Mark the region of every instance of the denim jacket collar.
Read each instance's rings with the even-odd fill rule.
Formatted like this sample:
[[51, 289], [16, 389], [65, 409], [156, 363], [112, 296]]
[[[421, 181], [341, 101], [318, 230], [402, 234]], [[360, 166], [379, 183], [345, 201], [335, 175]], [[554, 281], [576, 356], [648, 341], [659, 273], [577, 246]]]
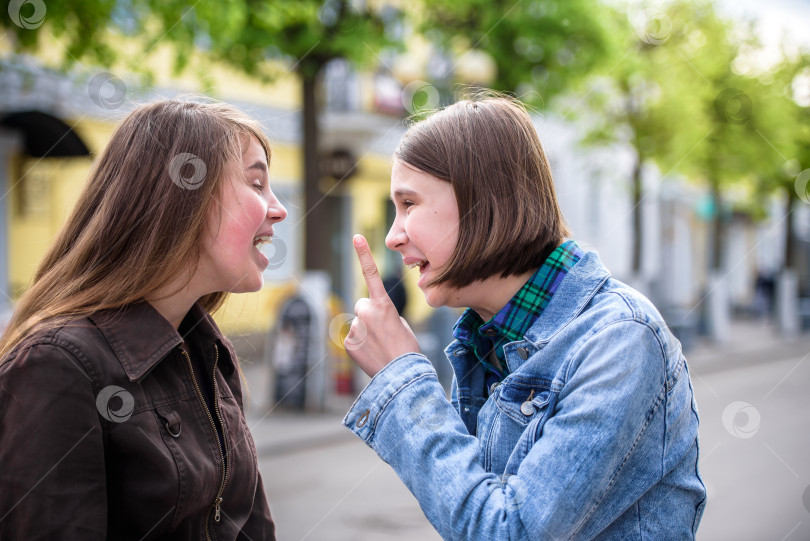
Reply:
[[[587, 252], [568, 272], [543, 312], [535, 323], [525, 334], [525, 339], [532, 343], [535, 348], [540, 349], [579, 315], [593, 297], [610, 277], [610, 273], [595, 252]], [[474, 357], [470, 356], [460, 341], [455, 340], [445, 348], [445, 353], [457, 374], [469, 374], [472, 366], [476, 363]], [[514, 371], [525, 361], [520, 356], [514, 355], [518, 342], [504, 346], [510, 371]], [[460, 388], [467, 386], [463, 377], [457, 382]]]
[[[146, 301], [95, 313], [90, 318], [106, 338], [131, 382], [137, 382], [145, 376], [171, 351], [184, 342], [184, 337]], [[196, 302], [185, 317], [197, 322], [190, 330], [205, 340], [224, 342], [223, 336], [208, 313]], [[232, 368], [234, 363], [230, 355], [224, 355]]]
[[587, 252], [578, 263], [570, 269], [538, 320], [525, 334], [525, 338], [538, 346], [547, 342], [581, 313], [585, 307], [608, 279], [611, 275], [595, 252]]

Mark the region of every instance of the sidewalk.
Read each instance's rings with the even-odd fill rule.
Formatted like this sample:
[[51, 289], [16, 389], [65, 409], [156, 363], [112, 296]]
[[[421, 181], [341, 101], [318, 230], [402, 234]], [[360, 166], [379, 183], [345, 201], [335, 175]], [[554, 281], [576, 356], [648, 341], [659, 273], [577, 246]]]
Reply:
[[810, 333], [805, 332], [792, 338], [784, 338], [773, 325], [760, 321], [736, 320], [732, 323], [729, 341], [724, 344], [716, 344], [704, 337], [699, 341], [697, 346], [684, 352], [686, 358], [692, 371], [702, 374], [718, 372], [729, 368], [746, 366], [790, 358], [800, 358], [810, 353]]
[[345, 409], [339, 409], [334, 402], [325, 412], [319, 413], [279, 411], [272, 411], [261, 413], [257, 411], [249, 412], [247, 416], [248, 425], [253, 435], [259, 459], [291, 453], [331, 445], [338, 442], [356, 440], [355, 436], [340, 423], [351, 405], [353, 396], [346, 403]]

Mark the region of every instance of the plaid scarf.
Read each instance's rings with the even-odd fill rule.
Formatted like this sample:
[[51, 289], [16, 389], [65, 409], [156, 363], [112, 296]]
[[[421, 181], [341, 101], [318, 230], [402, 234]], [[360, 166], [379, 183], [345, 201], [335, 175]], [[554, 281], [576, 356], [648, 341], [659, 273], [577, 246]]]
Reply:
[[[555, 248], [544, 263], [501, 310], [485, 323], [474, 310], [467, 308], [454, 327], [453, 335], [478, 358], [487, 369], [495, 374], [499, 380], [508, 375], [502, 345], [521, 339], [541, 314], [550, 301], [554, 293], [567, 273], [581, 258], [584, 254], [572, 239]], [[500, 364], [500, 369], [486, 360], [493, 348]]]

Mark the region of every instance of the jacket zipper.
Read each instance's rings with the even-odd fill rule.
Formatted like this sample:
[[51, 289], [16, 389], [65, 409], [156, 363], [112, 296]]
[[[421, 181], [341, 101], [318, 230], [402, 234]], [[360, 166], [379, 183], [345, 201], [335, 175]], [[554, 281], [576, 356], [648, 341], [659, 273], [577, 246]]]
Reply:
[[[214, 519], [218, 524], [221, 519], [221, 505], [223, 500], [222, 496], [227, 478], [228, 472], [227, 448], [223, 450], [213, 417], [206, 403], [194, 373], [191, 358], [187, 351], [180, 349], [186, 360], [189, 371], [198, 397], [205, 411], [215, 435], [220, 455], [220, 459], [223, 466], [219, 489], [217, 495], [206, 516], [206, 539], [212, 539], [210, 533], [210, 516], [212, 509], [214, 512]], [[218, 405], [218, 387], [216, 381], [216, 372], [219, 355], [218, 347], [214, 343], [215, 360], [212, 371], [214, 396], [213, 399], [216, 416], [221, 426], [224, 427], [220, 413]], [[223, 440], [225, 440], [224, 428], [222, 431]]]

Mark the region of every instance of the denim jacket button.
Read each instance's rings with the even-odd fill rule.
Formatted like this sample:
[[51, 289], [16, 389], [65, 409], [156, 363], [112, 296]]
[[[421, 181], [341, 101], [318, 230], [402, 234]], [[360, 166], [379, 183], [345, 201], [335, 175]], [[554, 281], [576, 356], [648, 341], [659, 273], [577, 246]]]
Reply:
[[522, 360], [524, 360], [528, 359], [529, 353], [529, 352], [526, 348], [520, 347], [516, 349], [519, 356]]
[[494, 394], [495, 391], [500, 384], [500, 382], [495, 382], [490, 386], [489, 393], [490, 395]]
[[521, 404], [520, 409], [521, 413], [526, 416], [530, 416], [534, 414], [535, 410], [533, 405], [531, 401], [527, 400]]

